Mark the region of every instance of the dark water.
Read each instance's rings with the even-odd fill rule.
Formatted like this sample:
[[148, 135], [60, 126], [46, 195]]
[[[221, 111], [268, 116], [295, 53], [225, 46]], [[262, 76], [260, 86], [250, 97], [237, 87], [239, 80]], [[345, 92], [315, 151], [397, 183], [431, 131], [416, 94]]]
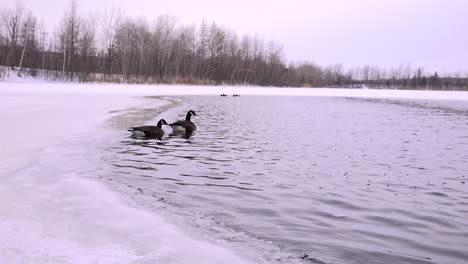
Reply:
[[161, 140], [136, 139], [123, 132], [109, 142], [104, 160], [104, 179], [132, 188], [146, 204], [163, 201], [169, 208], [193, 219], [208, 218], [219, 225], [216, 231], [214, 227], [193, 222], [199, 228], [214, 232], [224, 229], [271, 244], [307, 262], [320, 263], [468, 263], [468, 102], [424, 101], [300, 97], [244, 96], [235, 98], [214, 96], [182, 98], [184, 105], [163, 113], [155, 119], [164, 118], [169, 121], [184, 117], [187, 110], [194, 109], [200, 115], [192, 118], [199, 130], [189, 138], [168, 135]]

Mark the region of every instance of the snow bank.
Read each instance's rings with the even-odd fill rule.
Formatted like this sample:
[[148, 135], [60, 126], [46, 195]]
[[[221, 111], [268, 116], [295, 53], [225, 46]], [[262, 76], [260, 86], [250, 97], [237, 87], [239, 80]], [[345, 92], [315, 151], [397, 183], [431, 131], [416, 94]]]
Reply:
[[2, 190], [1, 199], [3, 205], [1, 209], [3, 218], [0, 222], [0, 263], [7, 263], [176, 263], [247, 263], [226, 249], [209, 243], [197, 240], [186, 234], [156, 214], [132, 207], [122, 202], [120, 197], [109, 191], [100, 183], [82, 177], [73, 171], [80, 171], [74, 167], [86, 164], [81, 160], [72, 161], [61, 167], [53, 162], [58, 153], [45, 153], [38, 165], [17, 173], [15, 179], [7, 181], [9, 189]]
[[440, 91], [418, 90], [363, 89], [325, 88], [284, 88], [262, 87], [228, 86], [204, 86], [182, 85], [144, 85], [122, 84], [104, 84], [82, 83], [67, 83], [53, 82], [35, 79], [30, 77], [15, 78], [7, 78], [4, 82], [0, 82], [0, 88], [5, 88], [5, 86], [18, 91], [23, 90], [31, 92], [37, 89], [49, 92], [91, 94], [136, 95], [217, 95], [224, 93], [230, 95], [234, 94], [245, 95], [267, 95], [290, 96], [313, 96], [346, 97], [384, 98], [407, 99], [425, 99], [448, 100], [468, 100], [468, 91]]

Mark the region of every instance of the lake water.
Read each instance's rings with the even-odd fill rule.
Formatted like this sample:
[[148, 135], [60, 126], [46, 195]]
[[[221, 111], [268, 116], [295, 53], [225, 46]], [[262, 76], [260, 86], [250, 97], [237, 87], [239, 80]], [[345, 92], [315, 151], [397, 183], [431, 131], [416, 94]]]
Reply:
[[132, 125], [141, 125], [134, 120], [152, 118], [154, 123], [161, 117], [169, 122], [184, 118], [186, 111], [192, 109], [200, 115], [192, 118], [199, 128], [190, 138], [166, 135], [162, 140], [134, 139], [125, 131], [106, 131], [104, 135], [88, 138], [88, 142], [96, 142], [99, 168], [92, 174], [141, 206], [170, 215], [186, 228], [222, 243], [257, 250], [259, 257], [272, 262], [343, 263], [468, 263], [468, 102], [448, 101], [259, 96], [224, 97], [214, 96], [194, 96], [173, 99], [177, 107], [159, 110], [150, 108], [113, 118], [110, 123], [124, 127], [133, 119]]

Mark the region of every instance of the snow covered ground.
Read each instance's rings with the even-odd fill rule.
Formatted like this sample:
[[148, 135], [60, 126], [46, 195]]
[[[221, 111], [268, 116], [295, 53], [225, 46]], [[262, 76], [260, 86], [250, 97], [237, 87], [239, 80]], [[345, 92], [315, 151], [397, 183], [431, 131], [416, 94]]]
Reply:
[[[468, 92], [410, 91], [386, 90], [278, 88], [218, 87], [155, 85], [73, 84], [17, 79], [0, 82], [0, 150], [0, 263], [244, 263], [249, 262], [237, 253], [208, 241], [203, 241], [185, 233], [162, 216], [133, 207], [127, 204], [101, 184], [74, 173], [66, 173], [58, 179], [53, 176], [63, 168], [52, 168], [46, 173], [37, 174], [35, 168], [31, 166], [47, 148], [68, 137], [101, 131], [100, 125], [112, 115], [110, 111], [140, 105], [144, 102], [137, 97], [148, 95], [217, 95], [221, 93], [247, 95], [263, 95], [341, 96], [350, 97], [442, 99], [449, 100], [468, 100]], [[167, 101], [161, 100], [160, 105], [166, 105]], [[64, 163], [64, 167], [75, 165]]]
[[[41, 89], [43, 91], [66, 93], [85, 93], [135, 95], [217, 95], [225, 93], [229, 96], [234, 94], [245, 95], [267, 95], [290, 96], [321, 96], [344, 97], [385, 98], [406, 99], [426, 99], [449, 100], [468, 100], [468, 91], [445, 91], [411, 90], [377, 89], [368, 89], [367, 87], [360, 89], [318, 88], [284, 88], [262, 87], [224, 86], [205, 86], [183, 85], [145, 85], [123, 84], [117, 84], [69, 83], [65, 83], [50, 81], [29, 76], [18, 77], [15, 72], [10, 72], [3, 82], [0, 79], [0, 86], [10, 86], [16, 91], [23, 91], [28, 92], [29, 84], [34, 84], [33, 90]], [[99, 86], [99, 90], [95, 89]]]

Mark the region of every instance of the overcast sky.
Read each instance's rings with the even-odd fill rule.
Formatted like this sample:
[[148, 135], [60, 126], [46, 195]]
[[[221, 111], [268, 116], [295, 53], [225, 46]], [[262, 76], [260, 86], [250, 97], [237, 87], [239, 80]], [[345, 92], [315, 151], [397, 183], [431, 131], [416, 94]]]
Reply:
[[[78, 11], [83, 15], [93, 12], [98, 12], [115, 7], [120, 8], [129, 16], [144, 16], [151, 20], [162, 14], [170, 14], [176, 16], [181, 24], [201, 23], [202, 18], [230, 28], [241, 34], [259, 35], [267, 40], [274, 40], [283, 45], [286, 58], [295, 61], [311, 61], [321, 65], [341, 63], [346, 67], [361, 66], [367, 64], [385, 67], [394, 67], [409, 63], [413, 66], [422, 66], [429, 71], [437, 70], [441, 72], [456, 71], [468, 72], [468, 0], [281, 0], [238, 0], [232, 1], [210, 0], [78, 0]], [[63, 16], [64, 10], [69, 6], [70, 0], [23, 0], [24, 5], [50, 28], [54, 28]], [[16, 0], [1, 0], [10, 7]]]

